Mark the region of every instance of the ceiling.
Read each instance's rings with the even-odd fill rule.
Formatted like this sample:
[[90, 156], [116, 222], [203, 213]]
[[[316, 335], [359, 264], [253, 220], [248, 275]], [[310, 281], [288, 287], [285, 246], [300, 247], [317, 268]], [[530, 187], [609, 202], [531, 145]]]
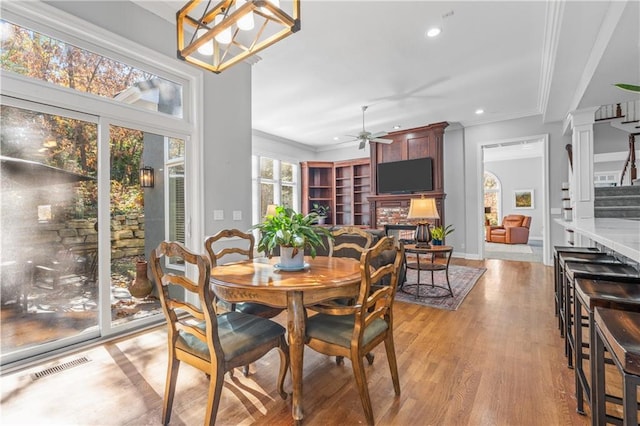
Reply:
[[[612, 83], [640, 84], [640, 2], [550, 1], [497, 1], [339, 1], [301, 0], [301, 30], [260, 53], [261, 60], [252, 67], [252, 125], [255, 130], [311, 146], [318, 150], [341, 147], [362, 129], [362, 105], [369, 105], [365, 118], [366, 131], [374, 132], [408, 129], [443, 121], [467, 126], [538, 114], [547, 122], [563, 120], [570, 110], [637, 99], [638, 95], [613, 88]], [[174, 23], [176, 11], [184, 2], [133, 0], [138, 4]], [[434, 23], [443, 26], [441, 36], [426, 39], [425, 32]], [[484, 114], [476, 115], [476, 109], [484, 109]]]

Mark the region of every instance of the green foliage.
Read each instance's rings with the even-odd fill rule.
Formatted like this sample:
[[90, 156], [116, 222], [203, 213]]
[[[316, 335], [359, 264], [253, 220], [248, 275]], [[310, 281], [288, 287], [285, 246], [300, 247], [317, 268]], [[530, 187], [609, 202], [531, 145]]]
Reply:
[[613, 85], [621, 89], [633, 92], [640, 92], [640, 86], [630, 84], [618, 83]]
[[316, 213], [318, 216], [323, 217], [327, 217], [330, 211], [330, 206], [326, 205], [321, 205], [317, 203], [313, 203], [313, 207], [312, 212]]
[[435, 240], [439, 241], [443, 241], [445, 237], [455, 231], [451, 224], [446, 226], [440, 226], [434, 227], [431, 231], [432, 239]]
[[275, 247], [280, 246], [292, 247], [302, 249], [309, 248], [309, 253], [312, 257], [316, 257], [316, 247], [320, 246], [324, 247], [322, 237], [332, 238], [331, 233], [326, 229], [322, 227], [314, 225], [318, 217], [317, 213], [312, 213], [305, 215], [296, 212], [289, 207], [277, 206], [275, 215], [266, 217], [264, 222], [253, 226], [252, 229], [258, 229], [261, 233], [257, 249], [270, 255], [273, 251]]

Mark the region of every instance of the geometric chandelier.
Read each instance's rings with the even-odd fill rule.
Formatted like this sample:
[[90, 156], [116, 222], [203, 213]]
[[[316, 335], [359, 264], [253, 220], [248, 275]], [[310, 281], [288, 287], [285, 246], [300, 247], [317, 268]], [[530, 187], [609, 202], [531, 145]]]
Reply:
[[300, 29], [300, 0], [292, 0], [290, 10], [286, 11], [281, 8], [278, 0], [223, 0], [216, 3], [214, 0], [191, 0], [177, 12], [177, 32], [178, 58], [216, 73], [220, 72], [292, 34]]

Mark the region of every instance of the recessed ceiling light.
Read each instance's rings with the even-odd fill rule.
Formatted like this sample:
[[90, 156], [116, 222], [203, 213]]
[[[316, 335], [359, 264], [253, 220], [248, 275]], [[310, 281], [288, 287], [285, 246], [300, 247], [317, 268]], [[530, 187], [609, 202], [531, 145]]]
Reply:
[[482, 109], [478, 109], [474, 112], [478, 115], [483, 114], [484, 112], [484, 110]]
[[333, 137], [334, 142], [335, 141], [338, 141], [340, 138], [337, 136]]
[[393, 128], [395, 130], [399, 129], [402, 127], [399, 125], [394, 125]]
[[428, 37], [434, 37], [438, 36], [441, 32], [441, 28], [435, 27], [433, 28], [429, 28], [431, 29], [427, 30], [426, 35]]

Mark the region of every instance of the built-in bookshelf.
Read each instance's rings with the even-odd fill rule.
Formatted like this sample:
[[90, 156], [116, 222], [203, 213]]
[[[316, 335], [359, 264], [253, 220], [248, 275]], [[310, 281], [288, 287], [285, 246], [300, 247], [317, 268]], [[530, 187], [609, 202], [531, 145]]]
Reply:
[[352, 225], [365, 227], [369, 225], [370, 215], [368, 198], [371, 192], [371, 180], [370, 163], [368, 158], [362, 158], [353, 160], [334, 162], [301, 162], [302, 178], [302, 194], [303, 198], [302, 209], [305, 214], [312, 211], [314, 203], [330, 206], [331, 212], [325, 223], [332, 225]]

